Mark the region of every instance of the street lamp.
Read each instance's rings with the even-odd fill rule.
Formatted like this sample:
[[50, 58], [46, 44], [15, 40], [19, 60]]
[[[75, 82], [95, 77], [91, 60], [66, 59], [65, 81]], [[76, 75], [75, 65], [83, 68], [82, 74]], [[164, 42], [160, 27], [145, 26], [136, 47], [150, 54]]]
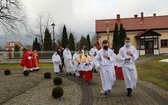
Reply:
[[53, 22], [51, 25], [53, 28], [53, 49], [55, 52], [55, 41], [54, 34], [54, 30], [55, 24]]

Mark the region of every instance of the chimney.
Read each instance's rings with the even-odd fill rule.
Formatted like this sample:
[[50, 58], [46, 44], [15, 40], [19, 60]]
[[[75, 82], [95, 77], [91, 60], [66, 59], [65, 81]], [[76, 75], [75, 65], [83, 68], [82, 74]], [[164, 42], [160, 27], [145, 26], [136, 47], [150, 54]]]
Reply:
[[135, 13], [134, 18], [137, 18], [139, 16], [136, 14]]
[[141, 20], [143, 20], [144, 19], [143, 12], [141, 12]]
[[153, 16], [156, 17], [156, 13], [154, 13]]
[[117, 14], [117, 21], [120, 21], [120, 14]]

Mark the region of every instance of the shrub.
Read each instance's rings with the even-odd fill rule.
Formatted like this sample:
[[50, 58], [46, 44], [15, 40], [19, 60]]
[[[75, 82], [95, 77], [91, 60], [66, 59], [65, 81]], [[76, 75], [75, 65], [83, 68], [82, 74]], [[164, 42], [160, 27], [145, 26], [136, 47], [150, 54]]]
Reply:
[[26, 69], [23, 73], [24, 76], [28, 76], [29, 75], [29, 71], [27, 70]]
[[60, 77], [55, 77], [53, 80], [54, 84], [57, 85], [61, 85], [62, 83], [62, 78]]
[[51, 73], [50, 72], [46, 72], [45, 74], [44, 72], [44, 78], [46, 79], [51, 78]]
[[54, 88], [52, 92], [52, 96], [55, 98], [59, 98], [63, 96], [63, 91], [62, 87], [57, 86], [57, 87]]
[[5, 76], [6, 75], [10, 75], [11, 73], [11, 71], [7, 69], [7, 70], [4, 71]]

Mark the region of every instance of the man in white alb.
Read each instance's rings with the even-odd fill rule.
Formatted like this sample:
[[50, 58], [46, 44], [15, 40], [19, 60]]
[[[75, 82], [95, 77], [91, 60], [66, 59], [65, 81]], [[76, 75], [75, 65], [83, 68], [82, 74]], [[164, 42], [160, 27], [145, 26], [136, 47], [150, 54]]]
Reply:
[[73, 70], [72, 59], [72, 55], [69, 49], [70, 46], [68, 44], [63, 52], [64, 62], [66, 69], [66, 75], [72, 75]]
[[94, 61], [96, 54], [97, 56], [98, 50], [96, 47], [96, 43], [95, 45], [94, 43], [93, 48], [90, 49], [89, 54], [93, 59], [93, 66], [92, 70], [93, 72], [97, 72], [97, 70], [96, 70]]
[[120, 48], [118, 57], [122, 64], [122, 68], [124, 77], [125, 83], [127, 90], [127, 96], [130, 97], [131, 97], [132, 90], [135, 86], [136, 88], [137, 78], [137, 72], [136, 67], [134, 61], [139, 57], [137, 51], [134, 46], [133, 47], [130, 43], [130, 38], [126, 37], [125, 40], [125, 45], [121, 48]]
[[108, 47], [109, 43], [108, 45], [109, 42], [106, 40], [105, 39], [102, 43], [102, 47], [98, 52], [98, 53], [95, 58], [95, 64], [97, 69], [100, 69], [100, 75], [102, 83], [103, 91], [104, 89], [104, 94], [105, 98], [107, 98], [109, 93], [110, 93], [110, 89], [111, 90], [114, 83], [114, 77], [113, 72], [115, 72], [114, 69], [113, 62], [116, 60], [114, 52], [109, 48]]

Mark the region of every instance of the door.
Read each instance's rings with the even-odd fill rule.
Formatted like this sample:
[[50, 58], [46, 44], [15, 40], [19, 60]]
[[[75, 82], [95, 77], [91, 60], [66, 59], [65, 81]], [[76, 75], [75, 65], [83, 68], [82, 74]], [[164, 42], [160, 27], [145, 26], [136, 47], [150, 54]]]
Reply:
[[153, 41], [145, 41], [145, 54], [153, 54]]

